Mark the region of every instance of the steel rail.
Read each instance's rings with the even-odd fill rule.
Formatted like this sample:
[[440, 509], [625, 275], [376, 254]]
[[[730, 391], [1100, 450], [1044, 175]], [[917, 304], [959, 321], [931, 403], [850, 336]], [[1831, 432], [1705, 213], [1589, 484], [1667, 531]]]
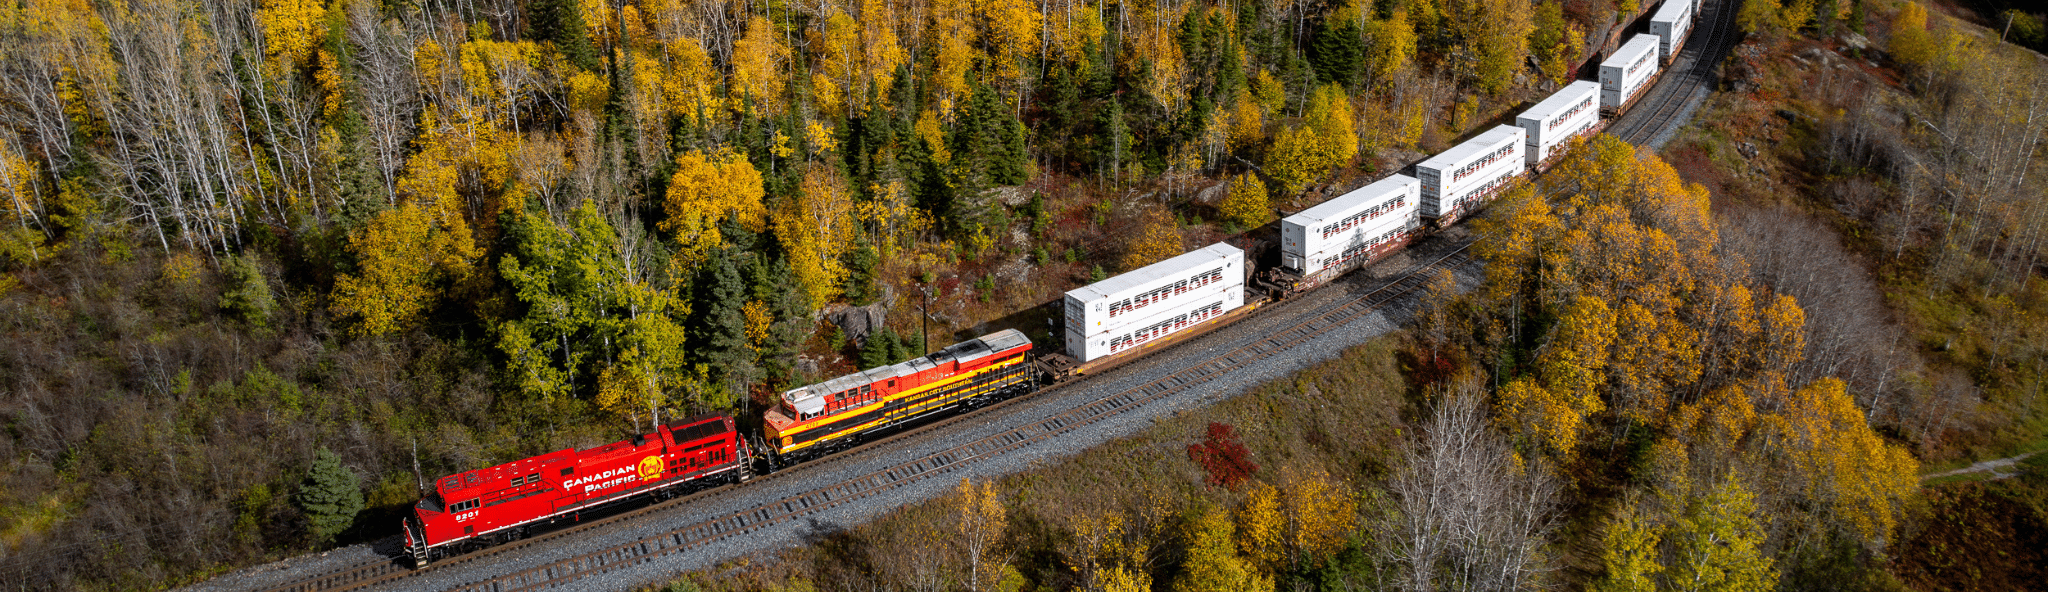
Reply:
[[640, 564], [823, 511], [950, 472], [973, 460], [994, 456], [1055, 437], [1201, 384], [1252, 362], [1269, 358], [1346, 324], [1365, 313], [1422, 288], [1439, 270], [1459, 267], [1469, 261], [1468, 242], [1436, 260], [1407, 272], [1402, 278], [1341, 303], [1308, 313], [1314, 316], [1291, 327], [1144, 384], [1069, 409], [1055, 416], [845, 481], [602, 550], [451, 588], [461, 592], [507, 592], [556, 586], [623, 567]]
[[1709, 0], [1717, 4], [1714, 19], [1705, 27], [1696, 26], [1690, 37], [1705, 37], [1702, 43], [1688, 43], [1673, 62], [1673, 66], [1684, 65], [1685, 69], [1668, 71], [1666, 75], [1676, 75], [1681, 78], [1659, 89], [1652, 89], [1657, 95], [1654, 108], [1648, 110], [1636, 109], [1629, 112], [1638, 116], [1630, 126], [1615, 133], [1620, 139], [1633, 144], [1645, 144], [1678, 117], [1697, 89], [1709, 83], [1721, 57], [1726, 55], [1732, 44], [1733, 36], [1729, 34], [1741, 0]]
[[[1077, 407], [1040, 422], [867, 475], [859, 479], [789, 497], [717, 520], [702, 522], [653, 537], [458, 588], [462, 590], [519, 590], [579, 577], [681, 551], [862, 498], [915, 479], [950, 472], [956, 463], [1012, 450], [1096, 421], [1202, 382], [1229, 369], [1276, 354], [1421, 286], [1428, 278], [1421, 272], [1464, 264], [1468, 243], [1430, 264], [1411, 271], [1401, 279], [1347, 302], [1309, 312], [1317, 316], [1283, 332], [1130, 390]], [[526, 549], [607, 525], [734, 494], [740, 488], [717, 487], [678, 498], [439, 561], [426, 570], [409, 569], [397, 558], [359, 563], [263, 590], [267, 592], [310, 592], [330, 590], [358, 590]], [[1741, 0], [1708, 0], [1719, 5], [1712, 27], [1706, 32], [1706, 44], [1688, 44], [1677, 63], [1690, 59], [1685, 80], [1665, 88], [1652, 111], [1615, 135], [1634, 144], [1645, 140], [1678, 115], [1692, 91], [1707, 82], [1718, 60], [1732, 46], [1731, 23]], [[986, 417], [978, 414], [951, 417], [910, 428], [875, 443], [889, 442], [934, 430], [971, 417]], [[797, 464], [753, 480], [783, 479], [831, 463]], [[862, 446], [826, 457], [836, 462], [865, 455], [879, 446]], [[1174, 347], [1149, 351], [1124, 363], [1123, 368]], [[1024, 398], [1010, 398], [989, 407], [1006, 407]], [[1077, 382], [1048, 386], [1046, 391], [1069, 387]]]

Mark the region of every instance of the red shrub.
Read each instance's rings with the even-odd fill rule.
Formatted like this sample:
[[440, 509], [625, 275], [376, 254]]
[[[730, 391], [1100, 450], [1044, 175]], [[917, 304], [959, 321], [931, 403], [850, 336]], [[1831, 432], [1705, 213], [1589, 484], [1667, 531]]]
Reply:
[[1188, 452], [1190, 459], [1202, 466], [1208, 474], [1207, 483], [1211, 486], [1220, 486], [1234, 490], [1237, 485], [1249, 478], [1258, 470], [1258, 466], [1249, 460], [1249, 452], [1235, 435], [1233, 426], [1212, 421], [1208, 427], [1206, 437], [1202, 443], [1189, 445]]

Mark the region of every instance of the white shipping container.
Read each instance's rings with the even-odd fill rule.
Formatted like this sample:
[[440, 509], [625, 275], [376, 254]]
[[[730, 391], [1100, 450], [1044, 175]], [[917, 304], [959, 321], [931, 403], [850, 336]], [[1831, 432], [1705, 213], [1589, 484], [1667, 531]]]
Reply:
[[1526, 165], [1521, 153], [1527, 132], [1520, 127], [1500, 125], [1416, 165], [1417, 177], [1421, 183], [1420, 215], [1424, 217], [1439, 217], [1448, 207], [1440, 207], [1440, 198], [1447, 194], [1455, 194], [1479, 181], [1498, 177], [1499, 171], [1511, 168], [1518, 174]]
[[[1551, 151], [1572, 138], [1593, 128], [1598, 120], [1599, 84], [1591, 81], [1575, 81], [1518, 116], [1517, 123], [1527, 134], [1527, 166], [1533, 167], [1550, 157]], [[1677, 3], [1686, 0], [1669, 0]]]
[[1283, 266], [1308, 274], [1318, 270], [1304, 268], [1307, 256], [1320, 253], [1362, 239], [1368, 232], [1380, 230], [1393, 221], [1412, 217], [1419, 206], [1420, 180], [1404, 175], [1394, 175], [1341, 195], [1283, 219], [1281, 223]]
[[1081, 335], [1071, 330], [1066, 334], [1068, 354], [1081, 362], [1092, 361], [1154, 342], [1227, 313], [1244, 305], [1244, 293], [1242, 289], [1227, 291], [1205, 299], [1191, 301], [1166, 314], [1155, 316], [1150, 322], [1121, 331], [1090, 336]]
[[1306, 277], [1329, 270], [1363, 262], [1378, 248], [1390, 242], [1396, 241], [1421, 227], [1419, 217], [1412, 211], [1405, 216], [1370, 232], [1360, 233], [1357, 240], [1342, 245], [1332, 245], [1332, 249], [1305, 257], [1305, 264], [1308, 268], [1303, 270], [1302, 275]]
[[1601, 107], [1618, 109], [1624, 104], [1658, 71], [1660, 64], [1656, 59], [1658, 52], [1657, 36], [1639, 33], [1600, 66], [1600, 77], [1602, 88]]
[[1151, 322], [1159, 316], [1172, 313], [1190, 302], [1212, 299], [1214, 295], [1233, 290], [1244, 291], [1245, 281], [1240, 275], [1173, 295], [1172, 298], [1161, 303], [1142, 308], [1133, 309], [1098, 325], [1091, 323], [1082, 327], [1081, 334], [1091, 336], [1112, 332], [1122, 331]]
[[1231, 281], [1241, 283], [1245, 274], [1242, 250], [1225, 243], [1220, 243], [1190, 252], [1068, 292], [1065, 296], [1065, 321], [1069, 329], [1092, 335], [1104, 329], [1114, 320], [1127, 314], [1139, 314], [1144, 309], [1156, 306], [1177, 304], [1177, 298], [1203, 286]]
[[1666, 0], [1650, 21], [1650, 33], [1659, 37], [1659, 58], [1668, 64], [1671, 60], [1676, 47], [1680, 46], [1691, 29], [1696, 6], [1691, 0]]
[[1443, 200], [1441, 212], [1437, 217], [1443, 217], [1454, 214], [1461, 217], [1476, 204], [1503, 188], [1526, 171], [1523, 159], [1516, 159], [1513, 167], [1498, 170], [1496, 175], [1484, 181], [1459, 190]]

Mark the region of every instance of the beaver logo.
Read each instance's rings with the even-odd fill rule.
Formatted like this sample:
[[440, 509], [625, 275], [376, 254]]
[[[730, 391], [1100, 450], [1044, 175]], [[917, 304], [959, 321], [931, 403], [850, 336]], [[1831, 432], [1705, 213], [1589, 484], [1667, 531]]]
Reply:
[[648, 456], [638, 463], [638, 473], [640, 478], [643, 482], [655, 480], [659, 477], [665, 468], [663, 460], [658, 456]]

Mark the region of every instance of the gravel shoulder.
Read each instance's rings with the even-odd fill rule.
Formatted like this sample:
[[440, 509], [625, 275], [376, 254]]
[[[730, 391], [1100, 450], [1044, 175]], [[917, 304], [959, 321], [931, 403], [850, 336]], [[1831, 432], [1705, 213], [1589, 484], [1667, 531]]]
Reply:
[[[1295, 299], [1276, 304], [1227, 326], [1087, 379], [1044, 390], [997, 409], [984, 410], [961, 421], [940, 424], [915, 436], [887, 440], [791, 469], [784, 475], [667, 503], [629, 521], [494, 557], [491, 561], [441, 567], [383, 588], [394, 590], [446, 590], [616, 546], [825, 487], [1033, 422], [1129, 389], [1267, 337], [1395, 280], [1470, 241], [1469, 230], [1461, 226]], [[773, 523], [753, 532], [575, 581], [578, 589], [622, 589], [664, 580], [682, 572], [797, 545], [834, 530], [868, 521], [890, 510], [944, 495], [962, 478], [985, 479], [1058, 463], [1106, 442], [1139, 431], [1161, 419], [1231, 398], [1397, 329], [1417, 303], [1420, 293], [1410, 293], [1277, 355], [1234, 369], [1180, 392], [1003, 455], [960, 462], [946, 470], [903, 483], [855, 503], [821, 510], [799, 519]], [[396, 537], [367, 545], [357, 545], [245, 569], [187, 588], [200, 591], [259, 590], [381, 557], [398, 556]], [[1482, 281], [1480, 267], [1475, 261], [1454, 270], [1462, 289], [1469, 289]]]

